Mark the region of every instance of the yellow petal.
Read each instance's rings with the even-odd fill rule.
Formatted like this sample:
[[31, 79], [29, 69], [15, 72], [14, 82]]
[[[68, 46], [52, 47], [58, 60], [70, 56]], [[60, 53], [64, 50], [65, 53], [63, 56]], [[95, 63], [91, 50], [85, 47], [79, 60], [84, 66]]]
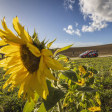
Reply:
[[17, 52], [18, 51], [19, 53], [19, 48], [21, 47], [17, 46], [16, 46], [9, 45], [5, 46], [0, 49], [0, 53], [9, 54], [15, 52]]
[[44, 70], [43, 66], [44, 68], [43, 56], [41, 56], [39, 66], [39, 70], [42, 72]]
[[8, 30], [5, 20], [5, 16], [2, 21], [1, 20], [3, 28], [6, 30]]
[[4, 74], [3, 78], [5, 78], [6, 75], [13, 73], [19, 70], [20, 69], [20, 65], [19, 67], [18, 64], [14, 66], [7, 70], [8, 71]]
[[66, 46], [62, 48], [56, 50], [54, 54], [54, 58], [56, 54], [62, 51], [69, 49], [73, 44], [72, 45]]
[[53, 56], [53, 54], [50, 50], [46, 49], [42, 49], [41, 54], [45, 56]]
[[23, 44], [22, 40], [13, 34], [11, 30], [8, 29], [6, 23], [5, 24], [5, 19], [3, 19], [2, 22], [3, 28], [6, 30], [4, 31], [0, 29], [0, 37], [4, 37], [4, 38], [8, 40], [6, 41], [9, 41], [20, 44]]
[[44, 60], [47, 66], [52, 69], [57, 70], [65, 70], [65, 68], [56, 60], [49, 57], [44, 57]]
[[32, 40], [30, 36], [24, 28], [19, 22], [18, 17], [15, 17], [13, 20], [13, 26], [15, 30], [22, 39], [23, 40], [27, 43], [27, 42], [32, 43]]
[[[25, 78], [28, 76], [28, 72], [26, 71], [21, 71], [23, 72], [19, 72], [18, 75], [17, 73], [14, 79], [15, 82], [13, 84], [16, 86], [20, 85], [23, 81], [24, 83]], [[21, 70], [22, 70], [22, 69], [21, 68]]]
[[52, 73], [51, 75], [51, 71], [46, 67], [44, 69], [44, 73], [47, 78], [53, 80], [57, 80], [53, 75]]
[[20, 57], [14, 56], [12, 57], [11, 57], [9, 61], [7, 63], [7, 68], [9, 68], [17, 64], [21, 64], [20, 63], [22, 64]]
[[0, 46], [3, 46], [7, 44], [4, 40], [0, 40]]
[[40, 78], [41, 76], [41, 74], [43, 74], [45, 64], [44, 64], [43, 60], [43, 56], [41, 56], [39, 66], [39, 68], [37, 72], [38, 81], [41, 82]]
[[54, 39], [54, 40], [47, 44], [47, 48], [48, 48], [52, 45], [55, 40], [56, 42], [56, 39]]
[[42, 77], [42, 82], [43, 92], [43, 96], [42, 94], [44, 100], [45, 98], [46, 100], [48, 93], [49, 95], [49, 93], [46, 81], [45, 77]]
[[34, 56], [35, 54], [36, 57], [40, 57], [41, 54], [40, 53], [39, 49], [33, 45], [29, 43], [27, 43], [27, 46]]
[[18, 93], [18, 94], [19, 99], [21, 95], [24, 91], [24, 86], [25, 82], [23, 82], [20, 87]]

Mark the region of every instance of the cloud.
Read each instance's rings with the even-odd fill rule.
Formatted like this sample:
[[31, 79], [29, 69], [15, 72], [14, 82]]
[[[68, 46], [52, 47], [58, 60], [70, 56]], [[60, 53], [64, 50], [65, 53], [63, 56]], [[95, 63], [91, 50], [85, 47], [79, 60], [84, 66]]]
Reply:
[[80, 31], [79, 29], [74, 30], [72, 26], [73, 25], [68, 25], [68, 28], [64, 28], [63, 30], [67, 33], [71, 35], [77, 34], [75, 35], [81, 36]]
[[71, 35], [75, 34], [74, 33], [74, 31], [72, 25], [68, 25], [68, 28], [64, 28], [63, 30], [67, 33]]
[[79, 29], [75, 29], [77, 30], [74, 30], [74, 33], [79, 36], [81, 36], [80, 30]]
[[90, 18], [92, 22], [90, 23], [88, 24], [90, 25], [83, 25], [82, 28], [82, 32], [92, 32], [103, 29], [104, 28], [108, 26], [108, 22], [112, 22], [112, 1], [110, 0], [111, 1], [107, 0], [80, 0], [79, 3], [82, 14], [83, 12], [84, 18], [90, 17], [88, 18]]
[[73, 10], [73, 5], [75, 4], [75, 0], [64, 0], [64, 7], [67, 9]]
[[75, 21], [75, 25], [77, 28], [79, 24], [76, 22]]

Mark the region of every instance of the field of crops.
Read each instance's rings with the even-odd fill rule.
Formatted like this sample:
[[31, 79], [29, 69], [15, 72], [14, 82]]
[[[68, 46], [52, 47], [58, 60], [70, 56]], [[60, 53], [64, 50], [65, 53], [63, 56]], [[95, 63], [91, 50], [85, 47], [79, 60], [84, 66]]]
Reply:
[[[64, 91], [60, 91], [60, 89], [54, 89], [54, 93], [51, 92], [49, 87], [50, 94], [51, 96], [46, 99], [50, 101], [44, 101], [44, 104], [48, 112], [90, 112], [95, 109], [97, 108], [96, 112], [97, 111], [100, 111], [100, 107], [101, 108], [101, 112], [112, 112], [112, 106], [111, 108], [112, 100], [112, 75], [111, 71], [112, 67], [111, 68], [112, 62], [112, 57], [103, 57], [91, 58], [79, 59], [68, 61], [65, 56], [61, 56], [60, 55], [59, 60], [64, 66], [69, 68], [69, 70], [64, 72], [56, 72], [54, 73], [59, 75], [54, 75], [60, 79], [58, 82], [53, 82], [54, 85], [61, 85], [57, 87]], [[18, 89], [17, 88], [13, 91], [7, 91], [7, 87], [4, 91], [2, 87], [4, 83], [8, 77], [5, 79], [3, 79], [3, 75], [5, 72], [1, 67], [0, 72], [0, 112], [22, 112], [25, 102], [24, 100], [20, 99], [18, 99], [17, 94]], [[42, 99], [40, 98], [36, 104], [34, 108], [35, 112], [45, 112], [40, 109], [41, 107], [42, 109], [43, 103], [41, 103]], [[64, 59], [64, 61], [61, 60]], [[55, 95], [55, 96], [52, 95], [56, 94]]]
[[111, 74], [112, 70], [112, 57], [100, 57], [96, 58], [88, 58], [76, 60], [74, 60], [74, 63], [77, 65], [75, 66], [84, 65], [90, 66], [95, 68], [98, 72], [95, 77], [96, 77], [97, 81], [97, 86], [102, 87], [102, 89], [100, 90], [102, 107], [102, 112], [111, 112], [112, 110], [112, 106], [111, 108], [112, 102], [112, 72]]

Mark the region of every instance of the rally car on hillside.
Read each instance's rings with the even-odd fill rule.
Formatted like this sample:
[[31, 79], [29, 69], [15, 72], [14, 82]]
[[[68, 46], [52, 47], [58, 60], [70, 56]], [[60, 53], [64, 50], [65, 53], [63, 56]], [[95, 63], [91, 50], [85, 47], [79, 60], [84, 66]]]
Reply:
[[98, 52], [95, 50], [90, 50], [86, 51], [79, 55], [79, 57], [83, 58], [87, 58], [96, 57], [98, 56]]

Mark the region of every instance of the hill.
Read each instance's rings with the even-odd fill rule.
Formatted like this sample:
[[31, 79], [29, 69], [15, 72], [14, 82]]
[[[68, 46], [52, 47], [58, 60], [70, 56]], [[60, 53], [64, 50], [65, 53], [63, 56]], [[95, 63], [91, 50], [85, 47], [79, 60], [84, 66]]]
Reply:
[[60, 53], [70, 57], [78, 57], [79, 55], [80, 54], [86, 51], [87, 50], [97, 50], [100, 57], [101, 56], [104, 55], [102, 56], [107, 55], [112, 55], [112, 44], [107, 44], [105, 45], [94, 46], [86, 47], [73, 47], [65, 51], [64, 51]]

